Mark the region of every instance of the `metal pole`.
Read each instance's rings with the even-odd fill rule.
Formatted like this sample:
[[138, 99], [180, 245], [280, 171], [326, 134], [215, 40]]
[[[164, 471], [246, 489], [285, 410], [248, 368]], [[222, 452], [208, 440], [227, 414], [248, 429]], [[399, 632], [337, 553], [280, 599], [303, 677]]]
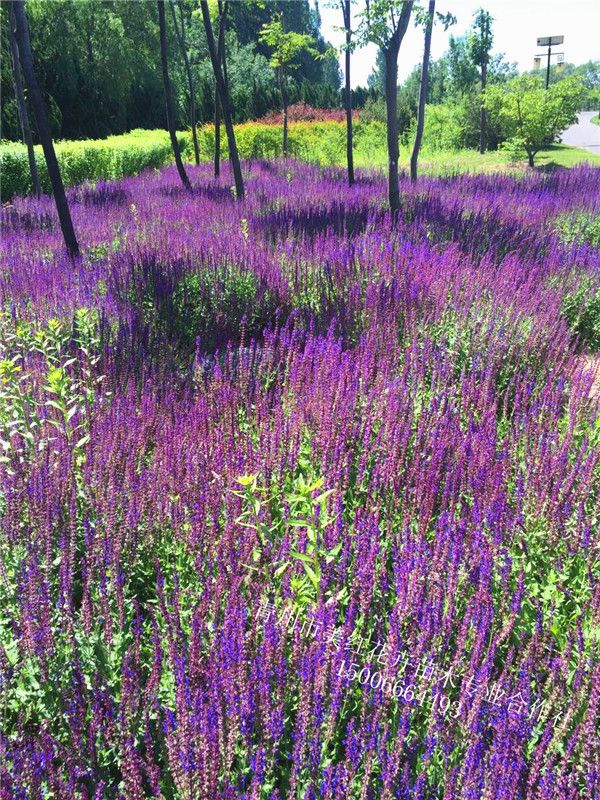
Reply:
[[546, 80], [545, 85], [545, 89], [547, 90], [549, 86], [550, 71], [551, 53], [551, 47], [550, 44], [548, 48], [547, 61]]

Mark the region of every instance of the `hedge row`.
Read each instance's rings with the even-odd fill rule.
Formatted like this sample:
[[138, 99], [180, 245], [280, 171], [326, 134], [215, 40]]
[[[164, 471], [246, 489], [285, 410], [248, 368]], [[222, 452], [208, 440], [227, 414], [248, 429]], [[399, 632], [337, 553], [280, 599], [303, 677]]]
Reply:
[[[137, 174], [146, 168], [159, 168], [173, 161], [168, 133], [163, 130], [135, 130], [129, 133], [100, 140], [66, 141], [56, 142], [56, 148], [64, 182], [68, 186], [88, 181], [111, 180]], [[289, 124], [288, 152], [291, 157], [325, 166], [344, 165], [346, 160], [346, 127], [343, 121], [325, 120], [321, 121], [296, 121]], [[422, 152], [424, 157], [438, 161], [451, 171], [473, 168], [472, 157], [475, 151], [465, 151], [461, 144], [463, 133], [459, 117], [451, 107], [441, 106], [427, 106]], [[282, 151], [282, 127], [278, 125], [256, 121], [236, 125], [236, 139], [241, 159], [245, 160], [272, 159], [279, 157]], [[25, 145], [5, 141], [0, 143], [1, 200], [6, 201], [14, 195], [29, 194], [32, 188]], [[384, 167], [387, 162], [385, 123], [378, 120], [358, 120], [354, 124], [355, 167]], [[214, 127], [209, 124], [197, 129], [201, 158], [205, 161], [212, 160], [214, 147]], [[177, 134], [185, 159], [189, 161], [194, 157], [190, 130]], [[48, 192], [50, 188], [41, 147], [36, 147], [36, 157], [44, 190]], [[412, 134], [411, 130], [400, 144], [401, 158], [408, 163]], [[507, 162], [506, 154], [489, 152], [489, 167], [497, 170], [498, 164]], [[223, 128], [221, 135], [221, 156], [227, 159], [227, 139]], [[477, 156], [478, 169], [483, 166], [485, 157]], [[451, 155], [460, 156], [461, 151], [468, 158], [456, 161]], [[584, 151], [575, 151], [581, 161], [586, 159]]]
[[[172, 155], [168, 134], [161, 130], [148, 131], [136, 130], [130, 133], [99, 140], [67, 141], [56, 142], [56, 151], [65, 185], [70, 186], [86, 181], [109, 180], [136, 174], [148, 167], [160, 167], [170, 162]], [[290, 156], [325, 166], [344, 163], [346, 134], [345, 122], [324, 121], [320, 122], [296, 122], [289, 125], [288, 151]], [[282, 143], [281, 126], [253, 122], [236, 126], [236, 139], [241, 159], [272, 159], [281, 155]], [[29, 194], [32, 189], [26, 147], [19, 143], [5, 142], [0, 145], [1, 195], [3, 201], [15, 195]], [[355, 145], [361, 156], [361, 163], [369, 164], [381, 160], [385, 145], [385, 126], [377, 122], [362, 123], [357, 121], [354, 129]], [[214, 145], [214, 128], [210, 124], [200, 128], [198, 134], [202, 160], [212, 160]], [[35, 146], [36, 158], [44, 190], [48, 192], [50, 188], [41, 146]], [[193, 154], [190, 131], [178, 133], [178, 137], [185, 157], [189, 160]], [[227, 140], [223, 129], [221, 139], [222, 157], [227, 158]]]
[[[69, 186], [86, 181], [108, 180], [136, 174], [148, 167], [161, 167], [170, 161], [172, 154], [168, 133], [160, 130], [151, 131], [135, 130], [129, 133], [100, 140], [58, 141], [55, 147], [64, 183]], [[31, 193], [32, 187], [26, 148], [22, 143], [3, 142], [0, 146], [1, 199], [9, 200], [13, 195]], [[41, 146], [35, 146], [35, 154], [43, 190], [49, 192], [50, 186]], [[180, 133], [180, 143], [186, 150], [189, 136]]]
[[[288, 137], [288, 154], [292, 157], [306, 161], [315, 161], [322, 164], [338, 164], [345, 151], [345, 138], [346, 134], [345, 123], [333, 121], [299, 122], [290, 123]], [[281, 126], [259, 122], [250, 122], [236, 126], [236, 141], [241, 159], [273, 159], [282, 155], [282, 130]], [[206, 125], [199, 130], [199, 144], [202, 158], [211, 158], [214, 147], [214, 126]], [[227, 157], [227, 141], [223, 131], [221, 138], [221, 152], [223, 157]]]

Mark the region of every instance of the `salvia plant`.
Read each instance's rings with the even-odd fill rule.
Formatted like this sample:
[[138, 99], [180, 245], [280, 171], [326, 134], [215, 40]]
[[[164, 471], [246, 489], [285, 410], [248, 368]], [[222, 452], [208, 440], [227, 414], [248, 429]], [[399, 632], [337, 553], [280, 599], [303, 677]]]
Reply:
[[[216, 184], [207, 166], [188, 167], [194, 192], [183, 192], [173, 168], [67, 190], [83, 256], [75, 263], [64, 255], [51, 198], [16, 198], [1, 211], [4, 246], [0, 261], [0, 797], [75, 800], [318, 800], [594, 800], [600, 796], [600, 415], [593, 351], [597, 346], [600, 255], [590, 234], [600, 211], [600, 169], [585, 166], [542, 174], [401, 179], [402, 212], [390, 219], [382, 175], [364, 171], [349, 189], [343, 171], [280, 161], [245, 163], [247, 197], [235, 203], [228, 173]], [[567, 219], [585, 221], [566, 234]]]

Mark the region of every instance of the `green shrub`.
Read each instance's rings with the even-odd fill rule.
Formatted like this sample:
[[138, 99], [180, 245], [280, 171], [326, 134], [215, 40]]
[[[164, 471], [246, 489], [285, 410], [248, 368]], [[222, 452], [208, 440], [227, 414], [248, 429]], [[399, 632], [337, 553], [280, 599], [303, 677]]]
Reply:
[[[330, 121], [322, 122], [304, 122], [290, 123], [288, 137], [288, 152], [292, 157], [326, 166], [342, 163], [345, 156], [345, 142], [346, 132], [345, 123]], [[235, 133], [240, 158], [252, 160], [257, 159], [273, 159], [282, 155], [282, 127], [278, 125], [252, 122], [236, 126]], [[213, 158], [214, 146], [214, 126], [206, 125], [200, 129], [198, 138], [202, 158], [207, 160]], [[226, 159], [228, 151], [224, 128], [221, 134], [221, 156]]]
[[519, 137], [512, 137], [501, 144], [499, 148], [507, 157], [510, 162], [522, 161], [527, 159], [527, 155], [523, 139]]
[[594, 215], [590, 213], [582, 212], [577, 214], [568, 214], [560, 216], [555, 220], [554, 229], [563, 243], [570, 245], [576, 243], [589, 245], [600, 248], [600, 215]]
[[[89, 140], [56, 142], [55, 147], [63, 181], [67, 187], [86, 181], [110, 180], [136, 174], [148, 167], [160, 167], [168, 163], [173, 157], [167, 132], [159, 130], [151, 131], [135, 130], [130, 133], [101, 140]], [[2, 176], [1, 199], [6, 200], [17, 194], [29, 194], [32, 190], [26, 147], [21, 143], [3, 142], [0, 146], [0, 171]], [[50, 185], [41, 146], [35, 146], [35, 155], [43, 190], [49, 193]], [[181, 133], [177, 135], [185, 155], [189, 150], [191, 137], [186, 133]]]
[[[464, 147], [465, 134], [464, 121], [464, 116], [460, 107], [456, 105], [438, 104], [440, 105], [428, 105], [426, 109], [423, 139], [423, 149], [430, 152], [458, 150]], [[414, 132], [411, 130], [410, 141], [414, 141]]]
[[600, 351], [600, 287], [594, 284], [590, 276], [584, 276], [577, 289], [566, 294], [563, 300], [562, 311], [568, 322], [571, 330], [592, 352]]
[[196, 338], [200, 337], [204, 351], [212, 351], [225, 339], [240, 337], [243, 323], [248, 336], [258, 335], [268, 323], [275, 310], [273, 298], [268, 291], [261, 291], [259, 279], [254, 273], [224, 267], [217, 269], [210, 269], [188, 275], [181, 279], [173, 294], [173, 313], [170, 321], [177, 343], [187, 349], [194, 346]]

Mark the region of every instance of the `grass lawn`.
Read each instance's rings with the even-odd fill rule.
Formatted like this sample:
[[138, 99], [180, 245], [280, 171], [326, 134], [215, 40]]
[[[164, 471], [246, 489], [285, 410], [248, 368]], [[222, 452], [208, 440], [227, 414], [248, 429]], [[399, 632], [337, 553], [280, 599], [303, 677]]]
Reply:
[[600, 166], [600, 156], [579, 148], [571, 147], [567, 145], [559, 144], [555, 144], [539, 153], [536, 157], [536, 165], [548, 167], [556, 166], [571, 167], [582, 162], [586, 162], [595, 165]]
[[591, 118], [592, 123], [593, 123], [600, 126], [600, 115]]
[[[492, 151], [481, 154], [474, 150], [424, 152], [420, 155], [419, 168], [422, 173], [438, 175], [449, 173], [479, 172], [494, 172], [508, 170], [517, 172], [528, 169], [526, 162], [511, 163], [502, 152]], [[584, 162], [600, 166], [600, 156], [593, 154], [582, 149], [560, 144], [555, 144], [539, 152], [534, 160], [537, 168], [551, 169], [557, 167], [571, 167]], [[383, 167], [388, 162], [385, 150], [380, 149], [367, 153], [360, 150], [355, 151], [355, 165], [361, 167]], [[400, 169], [408, 169], [410, 154], [407, 148], [402, 148], [400, 156]]]

